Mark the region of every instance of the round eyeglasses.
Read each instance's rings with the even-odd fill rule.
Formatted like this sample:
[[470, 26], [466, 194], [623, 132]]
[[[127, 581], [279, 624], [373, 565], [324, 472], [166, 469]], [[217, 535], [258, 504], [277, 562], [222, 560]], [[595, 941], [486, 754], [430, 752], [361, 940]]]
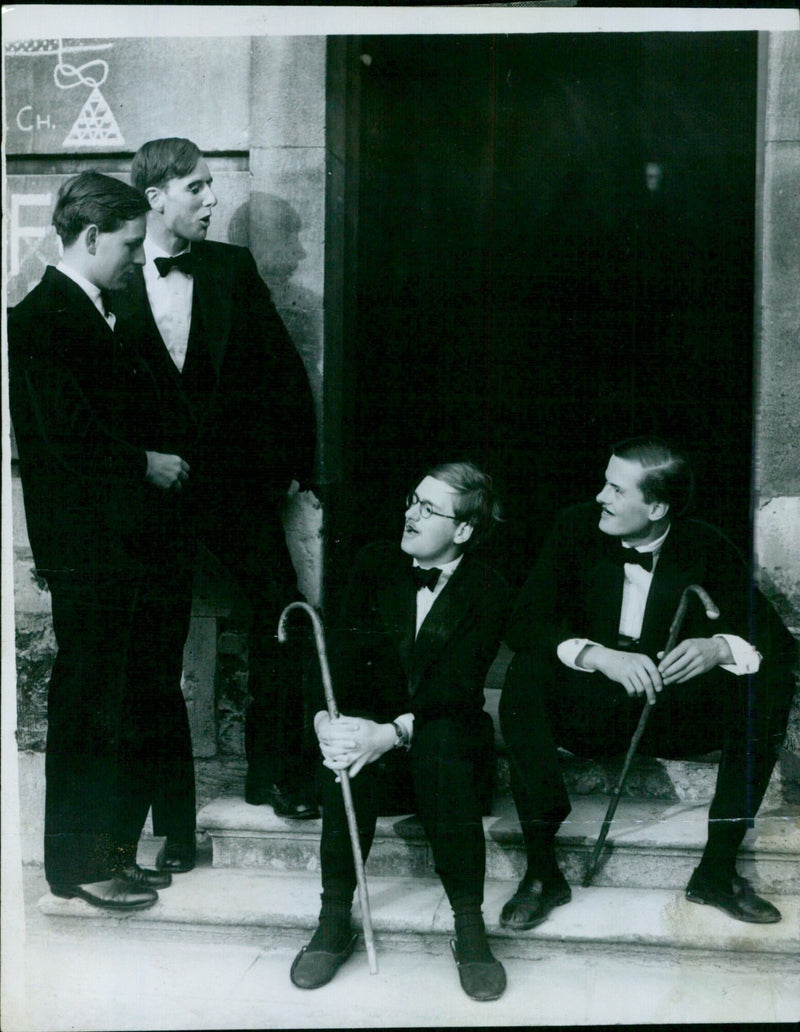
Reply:
[[410, 493], [406, 498], [406, 509], [409, 509], [418, 504], [421, 518], [426, 520], [435, 515], [455, 521], [460, 521], [460, 517], [453, 515], [453, 516], [436, 511], [433, 507], [432, 502], [420, 500], [416, 493]]

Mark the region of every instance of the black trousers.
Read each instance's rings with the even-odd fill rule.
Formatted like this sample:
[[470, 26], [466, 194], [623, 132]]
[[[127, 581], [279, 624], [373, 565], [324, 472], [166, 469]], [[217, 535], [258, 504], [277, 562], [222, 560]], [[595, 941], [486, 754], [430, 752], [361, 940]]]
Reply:
[[[557, 661], [544, 660], [529, 653], [516, 653], [508, 670], [500, 704], [500, 721], [510, 760], [512, 790], [530, 855], [549, 843], [571, 808], [560, 770], [556, 745], [582, 756], [599, 757], [625, 754], [641, 714], [643, 698], [630, 698], [621, 686], [600, 675], [573, 671]], [[710, 822], [733, 822], [743, 832], [751, 826], [762, 800], [784, 735], [792, 696], [793, 683], [786, 670], [771, 670], [767, 661], [756, 676], [736, 676], [719, 669], [681, 685], [670, 685], [659, 694], [639, 748], [639, 754], [669, 758], [684, 757], [722, 750], [715, 792], [709, 813]]]
[[187, 569], [170, 573], [155, 572], [141, 584], [134, 612], [121, 720], [118, 789], [113, 807], [113, 835], [120, 863], [125, 866], [135, 861], [137, 844], [149, 809], [153, 807], [153, 834], [168, 836], [177, 843], [195, 843], [196, 803], [194, 761], [188, 717], [181, 686], [184, 646], [189, 628], [192, 594], [192, 573]]
[[[460, 721], [444, 718], [417, 725], [410, 752], [395, 750], [362, 769], [351, 783], [363, 859], [369, 855], [379, 813], [417, 812], [431, 845], [436, 869], [454, 910], [482, 904], [485, 869], [485, 845], [478, 791], [480, 746], [474, 729]], [[351, 901], [357, 882], [341, 788], [332, 771], [322, 767], [323, 826], [320, 851], [322, 875], [323, 900]]]
[[286, 544], [284, 532], [275, 501], [265, 499], [258, 505], [220, 486], [216, 491], [206, 495], [206, 502], [198, 509], [197, 530], [201, 542], [225, 565], [250, 605], [248, 704], [245, 720], [245, 745], [248, 768], [248, 788], [254, 791], [274, 783], [292, 789], [312, 785], [316, 759], [306, 723], [303, 689], [304, 635], [293, 632], [289, 643], [279, 644], [277, 633], [279, 617], [285, 605], [302, 598], [297, 589], [297, 577]]
[[[48, 574], [57, 651], [49, 683], [44, 852], [46, 877], [51, 884], [77, 884], [104, 880], [112, 875], [126, 847], [125, 836], [137, 841], [147, 810], [125, 832], [120, 826], [120, 813], [134, 808], [133, 799], [139, 791], [138, 779], [151, 756], [142, 751], [126, 721], [136, 699], [156, 692], [171, 696], [173, 710], [184, 706], [180, 688], [180, 659], [188, 621], [191, 593], [165, 586], [162, 592], [149, 583], [145, 572], [117, 571], [100, 574]], [[161, 751], [181, 754], [171, 761], [171, 770], [180, 767], [187, 787], [183, 794], [194, 825], [193, 771], [187, 727], [183, 744], [171, 737]], [[152, 611], [153, 590], [163, 601], [158, 615]]]

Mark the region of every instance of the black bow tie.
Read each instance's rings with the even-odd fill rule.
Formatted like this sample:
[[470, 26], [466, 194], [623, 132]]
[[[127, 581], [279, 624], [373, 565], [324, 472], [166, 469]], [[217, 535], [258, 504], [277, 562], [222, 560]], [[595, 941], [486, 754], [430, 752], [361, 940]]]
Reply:
[[107, 290], [101, 288], [100, 295], [101, 304], [106, 318], [113, 314], [113, 309], [111, 303], [111, 293]]
[[621, 564], [630, 564], [639, 565], [644, 569], [648, 571], [652, 571], [653, 567], [654, 552], [640, 552], [633, 548], [627, 548], [621, 545], [614, 555], [615, 560]]
[[435, 568], [424, 569], [417, 566], [412, 566], [412, 574], [417, 590], [427, 587], [432, 593], [442, 572], [440, 568]]
[[180, 271], [190, 275], [192, 275], [195, 265], [195, 258], [190, 250], [171, 257], [155, 257], [154, 262], [160, 277], [166, 277], [172, 268], [176, 268]]

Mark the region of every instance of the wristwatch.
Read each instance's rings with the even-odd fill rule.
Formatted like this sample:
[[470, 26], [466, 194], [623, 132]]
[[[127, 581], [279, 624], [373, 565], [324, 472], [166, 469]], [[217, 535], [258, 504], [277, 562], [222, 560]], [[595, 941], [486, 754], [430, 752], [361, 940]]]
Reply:
[[397, 737], [394, 746], [395, 749], [403, 748], [408, 749], [410, 748], [410, 741], [408, 733], [404, 726], [397, 721], [392, 721], [392, 726], [394, 727]]

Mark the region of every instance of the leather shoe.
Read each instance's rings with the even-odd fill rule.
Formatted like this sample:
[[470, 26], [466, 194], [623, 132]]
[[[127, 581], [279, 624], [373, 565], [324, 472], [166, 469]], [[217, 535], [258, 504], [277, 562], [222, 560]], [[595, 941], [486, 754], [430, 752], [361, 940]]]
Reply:
[[292, 982], [297, 988], [312, 989], [320, 987], [331, 981], [338, 969], [342, 966], [352, 953], [358, 938], [357, 932], [344, 949], [339, 952], [316, 950], [309, 951], [307, 946], [303, 947], [296, 957], [291, 967], [290, 976]]
[[63, 898], [78, 898], [97, 908], [117, 912], [126, 912], [145, 909], [153, 905], [158, 899], [158, 894], [154, 889], [144, 885], [134, 884], [123, 877], [117, 876], [110, 880], [108, 894], [100, 894], [92, 889], [93, 884], [88, 886], [51, 884], [49, 889], [53, 895]]
[[171, 874], [151, 869], [143, 868], [135, 863], [118, 871], [118, 876], [136, 887], [145, 887], [155, 889], [170, 887], [172, 880]]
[[729, 882], [715, 882], [707, 877], [698, 867], [692, 874], [686, 890], [686, 899], [695, 903], [715, 906], [734, 919], [751, 923], [775, 923], [781, 920], [781, 913], [773, 904], [757, 895], [748, 881], [736, 873]]
[[539, 879], [523, 879], [516, 892], [506, 903], [501, 911], [500, 926], [518, 931], [533, 929], [544, 921], [554, 907], [569, 903], [572, 897], [571, 888], [559, 870], [557, 879], [545, 882]]
[[289, 791], [274, 784], [259, 791], [251, 790], [246, 791], [246, 802], [253, 805], [268, 804], [272, 806], [276, 815], [282, 817], [301, 820], [312, 819], [318, 819], [320, 814], [317, 804], [298, 792]]
[[156, 870], [167, 872], [171, 874], [184, 873], [190, 871], [195, 867], [196, 859], [196, 848], [194, 843], [189, 844], [177, 843], [171, 841], [167, 838], [161, 847], [155, 861]]
[[466, 994], [475, 1000], [486, 1001], [498, 999], [504, 993], [507, 983], [506, 974], [503, 965], [495, 959], [488, 962], [463, 962], [459, 958], [456, 940], [450, 939], [450, 946], [458, 971], [461, 985]]

